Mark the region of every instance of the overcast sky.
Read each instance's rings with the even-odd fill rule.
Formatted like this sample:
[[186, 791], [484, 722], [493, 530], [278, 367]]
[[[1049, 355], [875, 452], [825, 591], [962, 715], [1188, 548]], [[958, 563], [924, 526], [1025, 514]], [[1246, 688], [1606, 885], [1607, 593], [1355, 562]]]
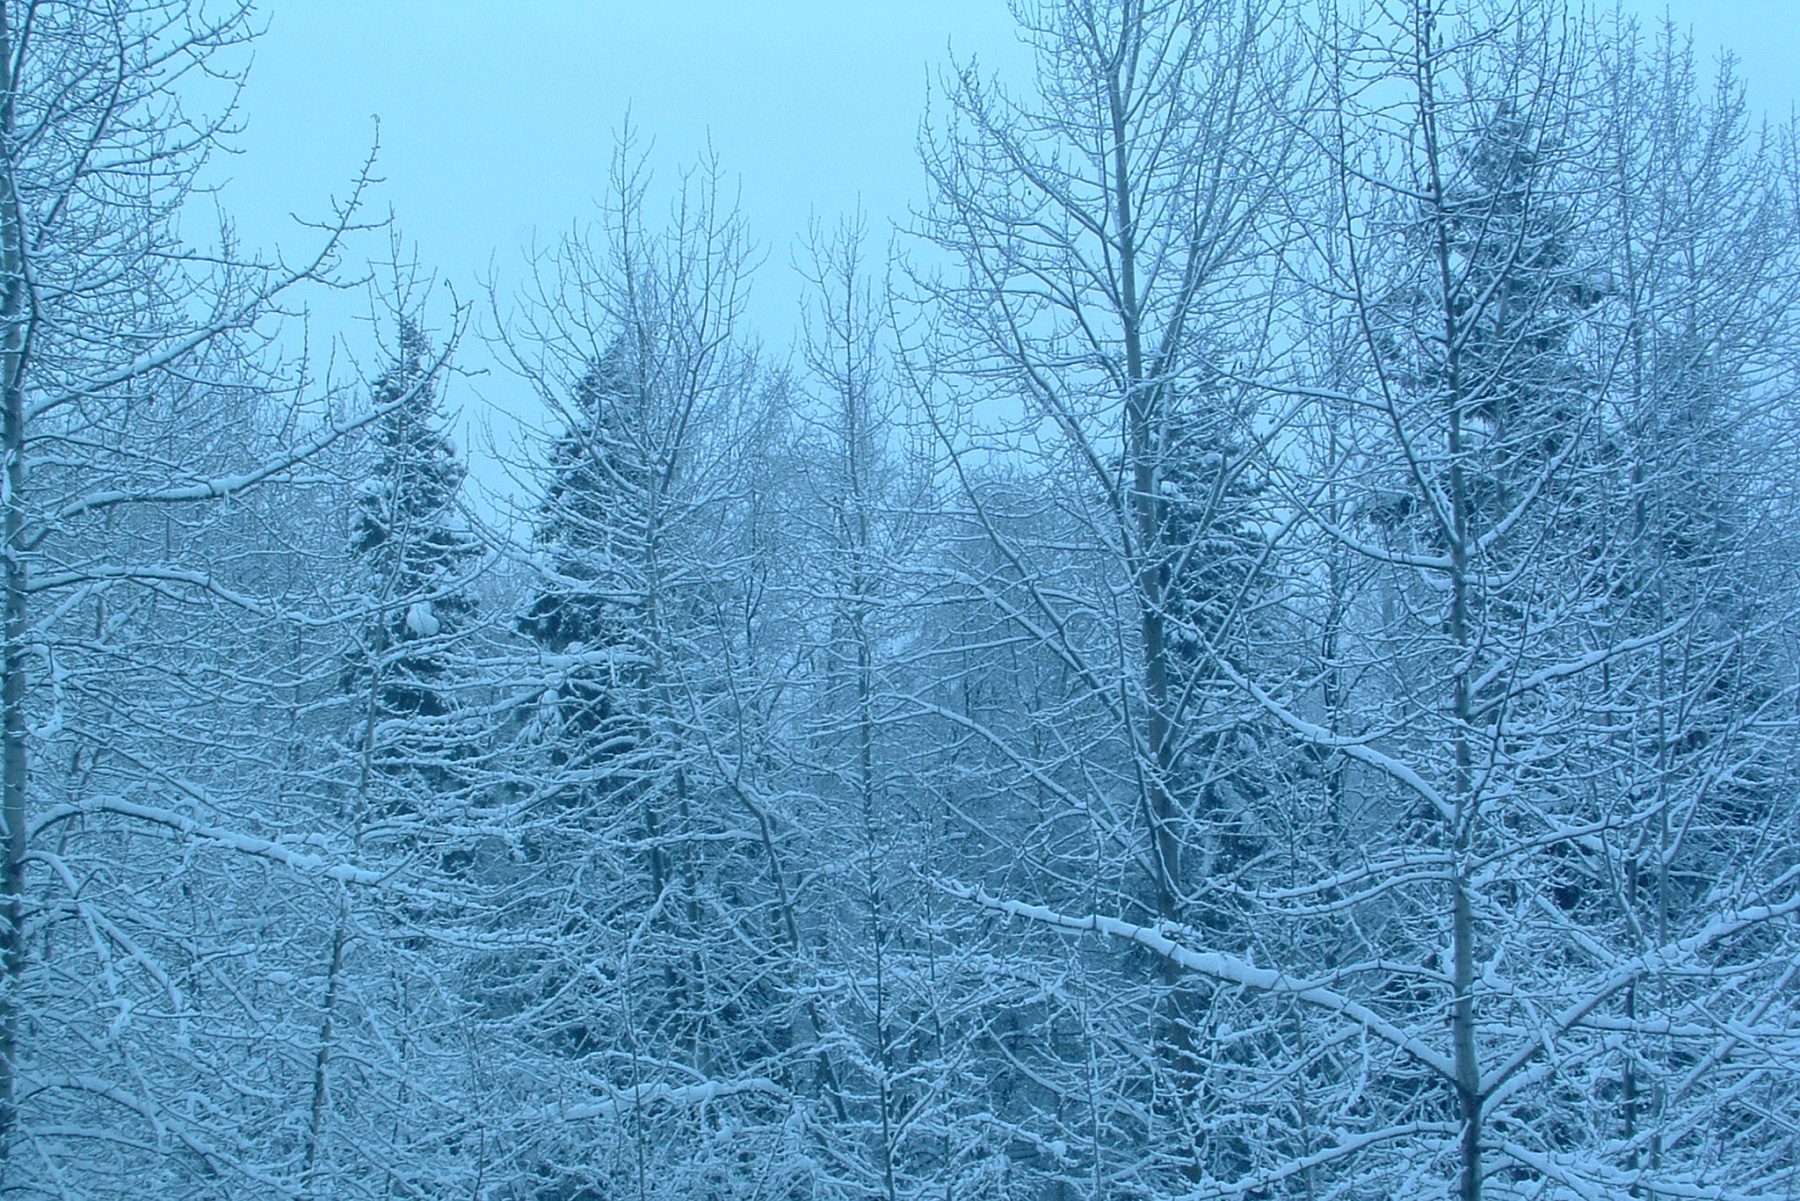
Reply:
[[[244, 103], [242, 153], [220, 165], [225, 205], [252, 246], [304, 245], [287, 214], [317, 215], [347, 187], [381, 127], [376, 207], [391, 209], [422, 260], [469, 299], [492, 262], [504, 280], [534, 236], [550, 239], [590, 212], [604, 181], [613, 135], [626, 113], [655, 147], [654, 163], [670, 175], [710, 142], [741, 187], [743, 213], [768, 259], [757, 280], [752, 319], [772, 350], [783, 351], [791, 332], [798, 285], [788, 265], [794, 244], [813, 213], [831, 222], [860, 202], [879, 233], [924, 196], [913, 143], [933, 72], [953, 51], [1011, 71], [1024, 65], [1004, 0], [437, 0], [269, 0]], [[1795, 0], [1672, 0], [1627, 7], [1692, 27], [1704, 58], [1728, 46], [1738, 55], [1753, 107], [1783, 115], [1800, 101], [1800, 27]], [[509, 384], [494, 378], [473, 387], [493, 403], [508, 404]]]
[[789, 0], [508, 0], [270, 0], [245, 99], [242, 153], [223, 164], [224, 204], [251, 245], [304, 244], [288, 213], [317, 214], [353, 177], [381, 125], [375, 204], [395, 218], [423, 261], [470, 299], [492, 262], [503, 280], [516, 273], [533, 235], [547, 241], [594, 213], [593, 199], [603, 191], [615, 133], [628, 111], [660, 177], [672, 178], [711, 143], [741, 194], [742, 210], [766, 261], [754, 284], [752, 322], [774, 351], [785, 352], [799, 292], [790, 257], [812, 214], [831, 222], [861, 203], [878, 238], [924, 190], [913, 146], [931, 72], [947, 51], [1022, 64], [1004, 0]]

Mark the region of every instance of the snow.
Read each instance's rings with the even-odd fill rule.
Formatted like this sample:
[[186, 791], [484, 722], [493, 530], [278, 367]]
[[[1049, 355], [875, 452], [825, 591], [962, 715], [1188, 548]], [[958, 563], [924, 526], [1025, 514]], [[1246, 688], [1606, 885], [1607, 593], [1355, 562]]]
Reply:
[[421, 638], [435, 637], [441, 630], [441, 622], [433, 611], [430, 600], [419, 600], [410, 604], [404, 616], [405, 629], [410, 636]]

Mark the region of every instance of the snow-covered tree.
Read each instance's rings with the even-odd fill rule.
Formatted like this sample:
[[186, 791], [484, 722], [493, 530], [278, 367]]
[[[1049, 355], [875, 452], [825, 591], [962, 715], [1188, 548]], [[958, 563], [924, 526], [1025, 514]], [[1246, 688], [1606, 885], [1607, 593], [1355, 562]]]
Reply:
[[[1257, 382], [1291, 401], [1270, 440], [1269, 556], [1286, 597], [1274, 630], [1308, 634], [1264, 655], [1232, 653], [1229, 635], [1199, 631], [1236, 694], [1310, 751], [1337, 848], [1298, 845], [1271, 853], [1288, 878], [1245, 878], [1234, 896], [1255, 939], [1240, 949], [1204, 925], [1042, 907], [968, 890], [991, 910], [1128, 939], [1196, 977], [1262, 1000], [1230, 1015], [1239, 1053], [1216, 1058], [1240, 1129], [1256, 1122], [1260, 1138], [1203, 1165], [1205, 1195], [1363, 1193], [1780, 1195], [1785, 1137], [1763, 1121], [1795, 1084], [1772, 1051], [1791, 1039], [1792, 809], [1745, 807], [1747, 795], [1782, 796], [1792, 773], [1791, 665], [1763, 640], [1793, 596], [1733, 528], [1782, 494], [1785, 434], [1768, 437], [1783, 393], [1792, 211], [1770, 169], [1732, 131], [1730, 106], [1700, 107], [1679, 70], [1636, 68], [1628, 37], [1548, 3], [1417, 3], [1329, 11], [1315, 36], [1324, 119], [1310, 131], [1331, 169], [1305, 234], [1317, 291], [1296, 299], [1294, 334], [1322, 372], [1265, 371]], [[1070, 379], [1072, 354], [1033, 355], [1046, 379]], [[1766, 1043], [1727, 1034], [1731, 1022], [1755, 1023]], [[1306, 809], [1307, 788], [1280, 790], [1286, 809]], [[1731, 472], [1701, 446], [1730, 447]]]
[[906, 416], [896, 371], [882, 264], [870, 253], [865, 223], [851, 218], [829, 232], [815, 225], [800, 257], [807, 280], [798, 418], [802, 431], [788, 467], [795, 568], [784, 574], [785, 590], [795, 598], [796, 651], [809, 665], [808, 694], [780, 749], [805, 804], [783, 807], [805, 836], [799, 847], [815, 866], [797, 880], [795, 953], [802, 973], [819, 982], [801, 1027], [813, 1033], [820, 1101], [811, 1107], [834, 1195], [899, 1197], [956, 1185], [956, 1098], [943, 1030], [945, 991], [935, 982], [923, 871], [941, 846], [917, 760], [926, 735], [899, 699], [933, 670], [918, 657], [917, 607], [932, 528], [930, 479]]
[[[1262, 564], [1256, 462], [1262, 449], [1261, 400], [1241, 379], [1275, 349], [1264, 335], [1277, 275], [1278, 191], [1299, 161], [1286, 110], [1298, 68], [1278, 43], [1287, 17], [1273, 4], [1059, 0], [1015, 9], [1036, 61], [1032, 84], [1017, 92], [966, 67], [947, 84], [947, 120], [927, 132], [922, 153], [935, 192], [919, 231], [952, 259], [946, 273], [921, 279], [938, 335], [918, 356], [955, 400], [934, 422], [963, 479], [963, 519], [988, 545], [969, 543], [957, 566], [968, 590], [1002, 617], [990, 636], [1017, 644], [1030, 716], [969, 723], [1007, 765], [996, 829], [1032, 810], [1044, 815], [1011, 873], [1068, 902], [1129, 912], [1134, 920], [1236, 927], [1230, 895], [1260, 836], [1260, 806], [1284, 754], [1259, 741], [1224, 669], [1257, 618]], [[1195, 1183], [1241, 1153], [1240, 1133], [1214, 1123], [1231, 1105], [1213, 1079], [1232, 1054], [1214, 1040], [1216, 996], [1171, 965], [1135, 958], [1086, 968], [1087, 1005], [1030, 1003], [1021, 1020], [1072, 1033], [1031, 1046], [1056, 1084], [1033, 1088], [1011, 1072], [1012, 1119], [1055, 1145], [1088, 1145], [1075, 1159], [1038, 1151], [1033, 1170], [1070, 1186], [1129, 1145], [1137, 1162], [1117, 1169], [1144, 1196]], [[1116, 1040], [1144, 1058], [1137, 1080], [1090, 1088], [1097, 1044]]]
[[188, 207], [202, 162], [222, 145], [230, 111], [206, 111], [219, 81], [236, 78], [253, 25], [245, 5], [149, 0], [104, 4], [0, 3], [0, 455], [4, 460], [3, 810], [7, 837], [0, 920], [0, 1188], [15, 1194], [224, 1196], [295, 1189], [292, 1095], [279, 1080], [302, 1038], [277, 973], [295, 973], [314, 946], [306, 896], [323, 877], [373, 884], [332, 846], [303, 849], [282, 839], [306, 821], [264, 788], [262, 715], [288, 613], [263, 598], [268, 543], [239, 541], [248, 496], [344, 436], [262, 366], [267, 318], [287, 287], [326, 274], [349, 213], [328, 221], [317, 257], [291, 268], [246, 257], [225, 229], [206, 245]]
[[450, 652], [475, 610], [467, 577], [480, 550], [459, 507], [466, 468], [452, 447], [436, 395], [436, 363], [425, 335], [412, 318], [401, 317], [394, 362], [373, 384], [371, 402], [384, 413], [373, 425], [368, 473], [358, 489], [350, 547], [365, 577], [363, 594], [372, 613], [345, 673], [346, 689], [372, 691], [366, 736], [374, 740], [377, 761], [388, 771], [411, 767], [432, 787], [448, 786], [456, 757]]
[[[765, 835], [745, 821], [754, 759], [757, 722], [741, 674], [761, 638], [748, 460], [772, 394], [739, 328], [750, 259], [741, 220], [725, 199], [716, 164], [682, 180], [666, 225], [647, 214], [648, 170], [627, 137], [620, 142], [599, 222], [538, 258], [506, 340], [514, 366], [544, 402], [554, 423], [536, 479], [528, 583], [518, 626], [533, 648], [517, 669], [523, 706], [513, 777], [522, 863], [507, 904], [538, 933], [528, 953], [496, 966], [491, 1012], [507, 1016], [522, 1056], [542, 1065], [537, 1096], [580, 1098], [585, 1124], [530, 1129], [528, 1156], [551, 1188], [575, 1190], [626, 1176], [647, 1196], [744, 1187], [801, 1170], [782, 1153], [784, 1076], [791, 1056], [778, 870]], [[736, 1139], [720, 1134], [718, 1113], [731, 1113]]]

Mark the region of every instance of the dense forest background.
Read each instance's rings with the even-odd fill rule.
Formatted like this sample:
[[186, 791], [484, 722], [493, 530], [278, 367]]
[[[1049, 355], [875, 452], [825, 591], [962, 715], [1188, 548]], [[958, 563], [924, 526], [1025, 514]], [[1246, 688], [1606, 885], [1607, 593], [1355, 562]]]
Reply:
[[[8, 1198], [945, 1198], [1698, 1198], [1789, 1201], [1800, 1195], [1800, 158], [1794, 127], [1753, 121], [1730, 70], [1704, 70], [1679, 31], [1551, 0], [1020, 0], [1015, 15], [1037, 67], [1028, 87], [948, 62], [918, 140], [932, 201], [892, 246], [856, 216], [821, 224], [796, 255], [810, 283], [795, 357], [771, 359], [744, 320], [756, 248], [717, 160], [653, 168], [638, 134], [622, 129], [595, 217], [527, 261], [520, 286], [483, 296], [489, 354], [542, 406], [479, 504], [444, 401], [474, 316], [398, 248], [369, 275], [346, 248], [375, 231], [361, 179], [295, 262], [246, 254], [198, 181], [234, 130], [229, 96], [258, 26], [248, 7], [188, 0], [0, 0], [0, 793], [0, 1194]], [[367, 285], [386, 357], [352, 384], [290, 343], [310, 289]]]

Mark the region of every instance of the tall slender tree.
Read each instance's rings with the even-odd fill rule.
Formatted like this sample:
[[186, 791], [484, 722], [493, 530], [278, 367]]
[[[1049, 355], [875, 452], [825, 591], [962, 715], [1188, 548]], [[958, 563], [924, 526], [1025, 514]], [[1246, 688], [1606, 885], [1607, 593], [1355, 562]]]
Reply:
[[[1257, 522], [1250, 479], [1260, 442], [1255, 397], [1235, 379], [1268, 349], [1260, 327], [1273, 291], [1278, 193], [1294, 160], [1292, 127], [1284, 118], [1296, 64], [1274, 45], [1286, 18], [1281, 4], [1070, 0], [1015, 7], [1036, 59], [1035, 88], [1020, 96], [966, 68], [948, 82], [949, 119], [923, 141], [934, 197], [920, 231], [957, 263], [953, 273], [922, 281], [941, 322], [930, 356], [968, 402], [1015, 418], [965, 437], [946, 413], [937, 424], [963, 472], [969, 518], [1000, 556], [999, 580], [971, 561], [970, 585], [992, 597], [1053, 676], [1035, 687], [1045, 708], [1028, 737], [1053, 737], [1059, 749], [1038, 751], [988, 727], [1002, 754], [1033, 765], [1062, 761], [1031, 780], [1059, 794], [1043, 833], [1056, 844], [1079, 813], [1094, 814], [1091, 838], [1130, 860], [1067, 870], [1044, 848], [1043, 883], [1156, 923], [1226, 923], [1239, 854], [1254, 844], [1255, 765], [1217, 658], [1249, 621], [1259, 557], [1245, 538]], [[1113, 1141], [1153, 1148], [1133, 1186], [1156, 1194], [1174, 1169], [1191, 1184], [1232, 1156], [1232, 1135], [1213, 1128], [1211, 997], [1171, 965], [1140, 962], [1132, 994], [1157, 1030], [1145, 1096], [1099, 1120], [1123, 1122]], [[980, 458], [1030, 465], [1010, 490], [975, 485]], [[1005, 515], [1006, 496], [1037, 491], [1038, 514]], [[1081, 1072], [1093, 1048], [1069, 1046], [1064, 1071]]]
[[223, 144], [231, 113], [203, 111], [209, 80], [237, 78], [253, 27], [247, 7], [152, 0], [103, 5], [10, 2], [0, 5], [0, 456], [4, 461], [4, 652], [0, 659], [0, 767], [6, 840], [0, 921], [0, 1188], [93, 1196], [228, 1195], [243, 1188], [291, 1188], [284, 1113], [266, 1084], [293, 1046], [266, 1024], [286, 1007], [263, 987], [290, 950], [281, 926], [318, 872], [368, 882], [374, 878], [316, 851], [300, 852], [271, 836], [291, 827], [253, 789], [259, 681], [247, 667], [260, 649], [241, 619], [282, 620], [244, 573], [257, 553], [213, 541], [234, 523], [227, 501], [282, 477], [348, 431], [301, 420], [284, 433], [275, 418], [283, 385], [262, 368], [263, 322], [287, 287], [326, 275], [351, 211], [329, 220], [318, 256], [294, 268], [248, 259], [224, 230], [212, 245], [196, 244], [186, 206], [205, 158]]
[[[1126, 938], [1197, 976], [1263, 996], [1264, 1056], [1238, 1078], [1289, 1109], [1236, 1100], [1266, 1133], [1245, 1155], [1209, 1162], [1208, 1195], [1422, 1189], [1472, 1200], [1486, 1193], [1778, 1195], [1787, 1180], [1755, 1139], [1726, 1160], [1699, 1130], [1753, 1129], [1786, 1143], [1733, 1098], [1740, 1086], [1765, 1106], [1794, 1079], [1717, 1024], [1730, 1012], [1785, 1047], [1788, 932], [1797, 909], [1790, 819], [1728, 803], [1793, 771], [1786, 665], [1752, 683], [1740, 657], [1763, 627], [1727, 597], [1753, 594], [1758, 557], [1729, 533], [1740, 497], [1774, 498], [1759, 469], [1708, 475], [1703, 495], [1678, 485], [1695, 446], [1649, 415], [1698, 414], [1696, 378], [1736, 383], [1704, 394], [1765, 428], [1786, 383], [1766, 353], [1788, 292], [1772, 251], [1793, 211], [1724, 121], [1699, 120], [1710, 154], [1645, 156], [1662, 119], [1697, 124], [1688, 84], [1645, 88], [1604, 63], [1628, 43], [1603, 25], [1549, 3], [1417, 3], [1327, 12], [1316, 45], [1325, 99], [1315, 136], [1333, 170], [1328, 219], [1307, 229], [1319, 291], [1303, 303], [1322, 377], [1265, 375], [1264, 387], [1300, 401], [1272, 451], [1274, 561], [1317, 658], [1234, 656], [1225, 637], [1203, 632], [1222, 677], [1315, 754], [1330, 827], [1363, 851], [1348, 862], [1296, 852], [1290, 880], [1263, 879], [1237, 893], [1252, 929], [1292, 928], [1292, 945], [1319, 949], [1324, 965], [1281, 957], [1272, 938], [1240, 952], [1210, 930], [984, 898], [992, 910]], [[1682, 203], [1717, 186], [1715, 243]], [[1717, 836], [1741, 848], [1735, 867], [1699, 866]], [[1730, 1000], [1701, 982], [1728, 978], [1744, 991]], [[1273, 1081], [1309, 1080], [1303, 1103]], [[1705, 440], [1735, 448], [1723, 423]]]
[[445, 360], [433, 360], [427, 338], [412, 317], [400, 317], [394, 363], [373, 383], [373, 404], [385, 414], [373, 424], [370, 471], [358, 490], [350, 548], [366, 575], [366, 595], [373, 614], [345, 672], [345, 687], [369, 690], [373, 697], [366, 736], [376, 744], [377, 761], [387, 770], [412, 769], [432, 787], [448, 787], [456, 753], [448, 653], [475, 611], [467, 576], [480, 550], [459, 507], [466, 469], [452, 448], [438, 404], [435, 382]]
[[[666, 226], [647, 214], [648, 169], [627, 135], [619, 144], [600, 224], [540, 258], [507, 342], [513, 361], [555, 415], [536, 509], [531, 591], [519, 624], [536, 651], [523, 671], [533, 712], [519, 753], [543, 766], [518, 773], [529, 853], [528, 881], [513, 891], [521, 918], [543, 932], [510, 1001], [524, 1048], [565, 1091], [597, 1099], [587, 1113], [609, 1131], [605, 1154], [589, 1157], [592, 1136], [560, 1127], [532, 1134], [546, 1177], [571, 1190], [623, 1178], [639, 1196], [680, 1195], [755, 1176], [786, 1180], [798, 1167], [784, 1154], [777, 1110], [790, 1050], [782, 974], [793, 961], [763, 945], [780, 926], [781, 886], [764, 833], [745, 830], [745, 776], [729, 766], [753, 761], [756, 725], [731, 670], [756, 654], [758, 582], [751, 557], [732, 540], [756, 519], [743, 471], [768, 394], [739, 325], [751, 259], [740, 219], [725, 197], [717, 164], [709, 163], [680, 182]], [[715, 1100], [733, 1115], [746, 1146], [732, 1147], [711, 1137]]]

